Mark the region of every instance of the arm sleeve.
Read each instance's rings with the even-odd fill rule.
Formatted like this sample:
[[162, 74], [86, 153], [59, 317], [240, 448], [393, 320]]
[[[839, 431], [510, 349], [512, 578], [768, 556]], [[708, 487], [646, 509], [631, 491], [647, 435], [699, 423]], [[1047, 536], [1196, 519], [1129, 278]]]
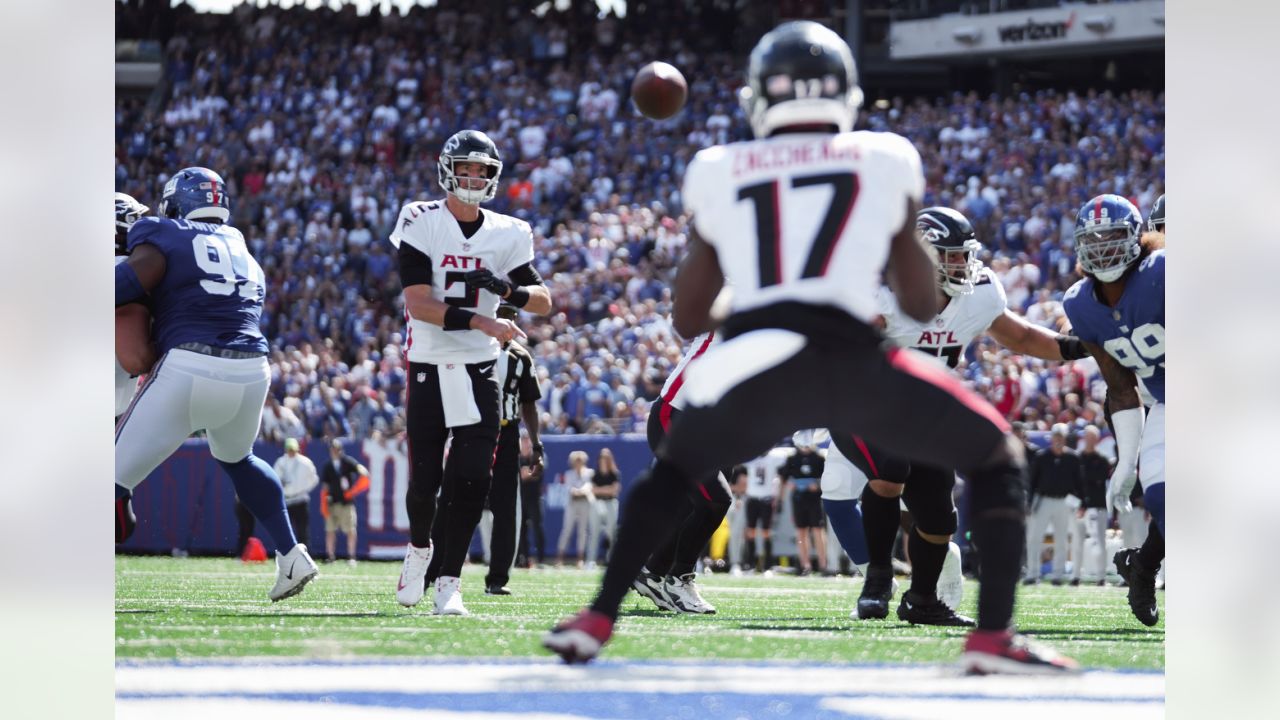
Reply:
[[531, 357], [526, 356], [523, 359], [521, 372], [519, 380], [519, 395], [521, 403], [535, 402], [541, 398], [541, 394], [539, 386], [532, 372], [532, 364]]
[[516, 285], [520, 287], [543, 285], [544, 283], [543, 279], [530, 262], [519, 266], [508, 273], [508, 278]]
[[399, 246], [398, 256], [399, 266], [399, 274], [402, 287], [424, 284], [430, 285], [432, 281], [432, 265], [431, 260], [427, 255], [405, 242]]

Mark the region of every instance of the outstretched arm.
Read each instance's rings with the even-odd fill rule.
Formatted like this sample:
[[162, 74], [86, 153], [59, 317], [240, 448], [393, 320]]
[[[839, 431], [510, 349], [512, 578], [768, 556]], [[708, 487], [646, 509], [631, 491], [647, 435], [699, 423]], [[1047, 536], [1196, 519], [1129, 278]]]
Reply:
[[1083, 358], [1087, 353], [1082, 342], [1077, 338], [1059, 334], [1034, 324], [1007, 309], [994, 320], [988, 329], [988, 334], [1003, 346], [1018, 353], [1054, 361], [1072, 360]]

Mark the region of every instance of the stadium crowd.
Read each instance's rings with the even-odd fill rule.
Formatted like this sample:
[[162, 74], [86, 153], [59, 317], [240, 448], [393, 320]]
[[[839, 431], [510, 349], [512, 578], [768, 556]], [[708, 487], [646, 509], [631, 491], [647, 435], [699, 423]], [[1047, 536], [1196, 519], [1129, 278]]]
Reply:
[[[447, 2], [400, 16], [239, 5], [233, 17], [176, 12], [169, 27], [141, 27], [128, 5], [117, 4], [121, 28], [165, 41], [165, 83], [150, 98], [122, 97], [117, 102], [116, 187], [154, 208], [168, 173], [189, 165], [206, 165], [226, 177], [234, 201], [233, 218], [268, 277], [262, 328], [272, 345], [273, 384], [261, 432], [270, 438], [360, 436], [403, 427], [405, 326], [395, 259], [386, 239], [403, 202], [439, 194], [435, 158], [445, 138], [464, 126], [482, 129], [496, 141], [505, 162], [498, 198], [485, 207], [524, 218], [534, 227], [537, 268], [548, 281], [557, 312], [547, 319], [522, 316], [542, 385], [544, 433], [643, 432], [647, 409], [682, 352], [681, 341], [669, 326], [669, 282], [685, 241], [689, 218], [682, 213], [679, 180], [697, 148], [750, 136], [734, 95], [742, 80], [723, 39], [678, 30], [697, 24], [552, 11], [540, 18], [513, 5]], [[925, 204], [951, 205], [969, 216], [989, 251], [984, 259], [1002, 278], [1011, 308], [1043, 326], [1063, 328], [1061, 295], [1075, 278], [1071, 231], [1078, 205], [1099, 192], [1125, 194], [1145, 211], [1164, 188], [1164, 98], [1152, 92], [1050, 92], [986, 98], [960, 93], [933, 99], [876, 98], [872, 87], [858, 126], [904, 133], [920, 149], [928, 181]], [[1101, 420], [1103, 385], [1092, 360], [1059, 365], [1015, 356], [985, 340], [971, 348], [962, 369], [968, 379], [1008, 416], [1040, 431], [1059, 421], [1079, 426]], [[665, 58], [685, 71], [690, 83], [688, 106], [672, 120], [655, 123], [633, 112], [627, 94], [635, 69], [652, 58]]]

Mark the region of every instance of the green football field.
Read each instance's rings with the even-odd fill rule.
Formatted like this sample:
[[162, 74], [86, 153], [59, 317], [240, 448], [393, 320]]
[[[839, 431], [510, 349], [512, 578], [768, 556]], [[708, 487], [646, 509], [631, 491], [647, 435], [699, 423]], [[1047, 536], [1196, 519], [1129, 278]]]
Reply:
[[[483, 595], [483, 567], [467, 566], [462, 588], [471, 617], [433, 617], [429, 593], [418, 608], [404, 609], [393, 598], [400, 562], [321, 565], [321, 575], [299, 596], [272, 605], [265, 596], [274, 579], [274, 563], [247, 565], [237, 560], [122, 556], [116, 559], [116, 654], [118, 659], [352, 658], [547, 657], [538, 640], [554, 622], [585, 604], [595, 591], [600, 573], [568, 569], [516, 570], [510, 584], [515, 596], [494, 597]], [[964, 630], [915, 627], [895, 620], [854, 622], [848, 616], [862, 581], [847, 578], [737, 577], [713, 575], [700, 578], [704, 596], [720, 610], [713, 616], [671, 615], [632, 593], [624, 603], [620, 623], [604, 656], [612, 659], [751, 660], [801, 660], [811, 662], [931, 663], [955, 661], [961, 649]], [[1051, 586], [1019, 587], [1018, 628], [1093, 668], [1164, 669], [1164, 622], [1146, 629], [1129, 614], [1124, 588]], [[969, 582], [961, 612], [975, 613], [976, 585]]]

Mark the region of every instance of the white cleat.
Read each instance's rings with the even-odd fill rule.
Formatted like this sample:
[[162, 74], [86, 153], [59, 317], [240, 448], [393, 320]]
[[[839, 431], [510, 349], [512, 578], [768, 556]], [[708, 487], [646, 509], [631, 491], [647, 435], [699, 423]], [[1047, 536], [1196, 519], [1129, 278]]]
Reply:
[[287, 554], [281, 555], [278, 551], [276, 557], [277, 571], [275, 584], [269, 593], [270, 600], [274, 602], [288, 598], [300, 593], [308, 582], [318, 576], [318, 570], [314, 560], [310, 557], [304, 544], [298, 543]]
[[438, 615], [456, 615], [463, 616], [471, 614], [463, 605], [460, 587], [460, 577], [441, 577], [436, 579], [434, 601], [434, 612]]
[[665, 580], [663, 589], [671, 602], [679, 612], [694, 614], [716, 614], [716, 608], [701, 597], [696, 582], [696, 574], [691, 573], [678, 577], [669, 576]]
[[937, 585], [937, 593], [940, 600], [952, 610], [957, 610], [963, 597], [964, 589], [964, 579], [961, 568], [961, 554], [957, 543], [950, 542]]
[[664, 579], [659, 575], [649, 572], [647, 568], [642, 568], [641, 572], [631, 585], [636, 592], [652, 601], [658, 609], [663, 610], [678, 612], [679, 610], [666, 595]]
[[433, 546], [421, 548], [408, 544], [402, 572], [399, 578], [396, 595], [397, 601], [405, 607], [412, 607], [418, 604], [421, 600], [425, 590], [425, 576], [432, 558]]

